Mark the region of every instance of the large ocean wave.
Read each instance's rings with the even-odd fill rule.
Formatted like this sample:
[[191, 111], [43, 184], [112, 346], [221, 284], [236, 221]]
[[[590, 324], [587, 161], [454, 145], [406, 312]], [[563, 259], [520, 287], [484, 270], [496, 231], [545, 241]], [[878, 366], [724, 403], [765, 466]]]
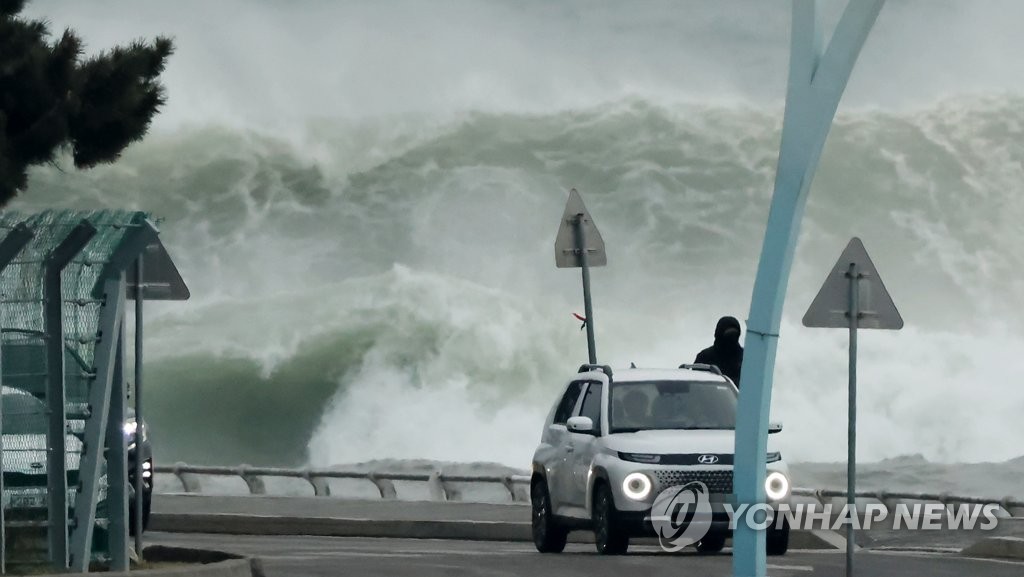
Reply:
[[[145, 209], [161, 218], [162, 236], [195, 295], [191, 303], [154, 303], [147, 325], [150, 415], [159, 455], [166, 460], [327, 465], [383, 458], [526, 464], [555, 391], [585, 356], [585, 341], [570, 313], [581, 310], [578, 273], [554, 268], [552, 241], [568, 188], [579, 187], [608, 245], [609, 266], [593, 272], [599, 358], [615, 365], [675, 366], [706, 345], [719, 314], [746, 315], [773, 180], [781, 116], [778, 106], [665, 104], [634, 98], [546, 114], [467, 113], [443, 122], [429, 115], [321, 122], [308, 126], [300, 139], [214, 125], [156, 131], [115, 165], [85, 172], [39, 169], [16, 208], [117, 206]], [[772, 415], [786, 422], [783, 444], [789, 460], [835, 460], [845, 455], [845, 334], [801, 328], [798, 320], [849, 237], [862, 237], [907, 323], [905, 331], [865, 333], [861, 342], [861, 457], [870, 461], [914, 452], [939, 461], [999, 460], [1019, 456], [1024, 430], [1023, 320], [1024, 220], [1024, 98], [1010, 95], [950, 99], [904, 112], [857, 110], [840, 114], [827, 146], [803, 225], [780, 344]]]

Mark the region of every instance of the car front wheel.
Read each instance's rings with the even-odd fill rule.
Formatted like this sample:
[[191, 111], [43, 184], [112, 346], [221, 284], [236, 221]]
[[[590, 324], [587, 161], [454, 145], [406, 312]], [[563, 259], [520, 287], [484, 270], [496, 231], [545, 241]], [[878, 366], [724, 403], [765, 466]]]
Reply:
[[[143, 493], [142, 510], [142, 528], [145, 533], [148, 528], [151, 510], [152, 499], [151, 492], [147, 491]], [[133, 495], [129, 497], [128, 506], [128, 515], [129, 531], [131, 536], [135, 536], [135, 524], [134, 520], [135, 510], [135, 497]]]
[[568, 533], [567, 529], [558, 524], [552, 513], [550, 497], [545, 480], [538, 480], [531, 486], [531, 494], [532, 514], [531, 519], [533, 540], [537, 550], [542, 553], [561, 553], [565, 547]]
[[766, 534], [766, 553], [770, 556], [778, 556], [786, 554], [788, 549], [790, 528], [788, 522], [784, 522], [782, 528], [770, 528]]
[[629, 543], [629, 537], [618, 523], [618, 512], [615, 506], [612, 493], [607, 484], [601, 483], [595, 491], [592, 516], [594, 525], [595, 543], [598, 553], [605, 555], [618, 555], [626, 553]]
[[706, 535], [698, 542], [696, 547], [699, 552], [707, 554], [720, 552], [724, 547], [726, 539], [726, 535], [722, 533], [710, 533]]

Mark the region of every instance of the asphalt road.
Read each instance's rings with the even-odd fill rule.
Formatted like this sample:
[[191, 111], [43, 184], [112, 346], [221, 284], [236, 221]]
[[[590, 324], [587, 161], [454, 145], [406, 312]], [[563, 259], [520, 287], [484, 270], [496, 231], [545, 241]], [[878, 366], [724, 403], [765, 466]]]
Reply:
[[[728, 552], [707, 556], [690, 552], [668, 554], [653, 546], [631, 547], [630, 554], [620, 557], [603, 557], [596, 554], [592, 545], [570, 544], [564, 554], [540, 555], [527, 543], [436, 540], [347, 538], [291, 536], [284, 537], [155, 533], [149, 535], [148, 543], [222, 550], [260, 558], [267, 577], [360, 575], [365, 576], [529, 576], [551, 575], [589, 577], [630, 575], [715, 577], [731, 575], [731, 557]], [[1024, 574], [1024, 563], [969, 559], [950, 554], [905, 553], [863, 550], [857, 554], [857, 574], [875, 577], [905, 576], [950, 577], [1019, 577]], [[777, 577], [796, 576], [844, 576], [844, 555], [840, 552], [794, 551], [785, 556], [769, 558], [769, 575]]]
[[[455, 502], [360, 500], [302, 497], [254, 496], [155, 495], [152, 509], [156, 515], [167, 513], [192, 514], [225, 514], [273, 517], [298, 517], [308, 519], [370, 519], [380, 521], [398, 520], [417, 521], [452, 521], [463, 520], [490, 523], [496, 522], [522, 524], [524, 533], [528, 538], [529, 506], [522, 504], [490, 504]], [[1024, 519], [1002, 519], [994, 531], [927, 531], [887, 530], [883, 524], [878, 524], [869, 531], [858, 532], [857, 545], [871, 549], [880, 548], [925, 549], [961, 549], [986, 537], [1005, 536], [1024, 537]], [[793, 545], [798, 548], [808, 545]]]

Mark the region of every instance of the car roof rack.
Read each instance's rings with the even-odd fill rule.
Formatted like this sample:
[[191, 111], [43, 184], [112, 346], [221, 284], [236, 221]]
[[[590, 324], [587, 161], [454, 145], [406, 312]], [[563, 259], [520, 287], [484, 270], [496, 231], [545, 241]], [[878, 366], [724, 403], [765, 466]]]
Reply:
[[698, 371], [710, 372], [723, 377], [723, 374], [719, 368], [716, 365], [700, 363], [698, 364], [683, 364], [678, 367], [681, 369], [686, 369]]
[[578, 373], [582, 373], [595, 371], [599, 371], [604, 373], [611, 381], [613, 374], [611, 367], [607, 365], [589, 364], [584, 364], [579, 367]]

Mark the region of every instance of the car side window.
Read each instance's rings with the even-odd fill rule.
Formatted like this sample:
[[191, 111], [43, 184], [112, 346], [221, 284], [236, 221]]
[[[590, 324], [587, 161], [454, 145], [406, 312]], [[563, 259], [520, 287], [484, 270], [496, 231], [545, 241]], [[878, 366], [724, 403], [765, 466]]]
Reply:
[[588, 387], [584, 397], [580, 412], [581, 416], [589, 417], [593, 421], [595, 431], [601, 431], [601, 398], [603, 385], [599, 382], [591, 382]]
[[562, 398], [555, 413], [554, 417], [553, 424], [565, 424], [572, 415], [583, 388], [584, 383], [577, 381], [571, 383]]

